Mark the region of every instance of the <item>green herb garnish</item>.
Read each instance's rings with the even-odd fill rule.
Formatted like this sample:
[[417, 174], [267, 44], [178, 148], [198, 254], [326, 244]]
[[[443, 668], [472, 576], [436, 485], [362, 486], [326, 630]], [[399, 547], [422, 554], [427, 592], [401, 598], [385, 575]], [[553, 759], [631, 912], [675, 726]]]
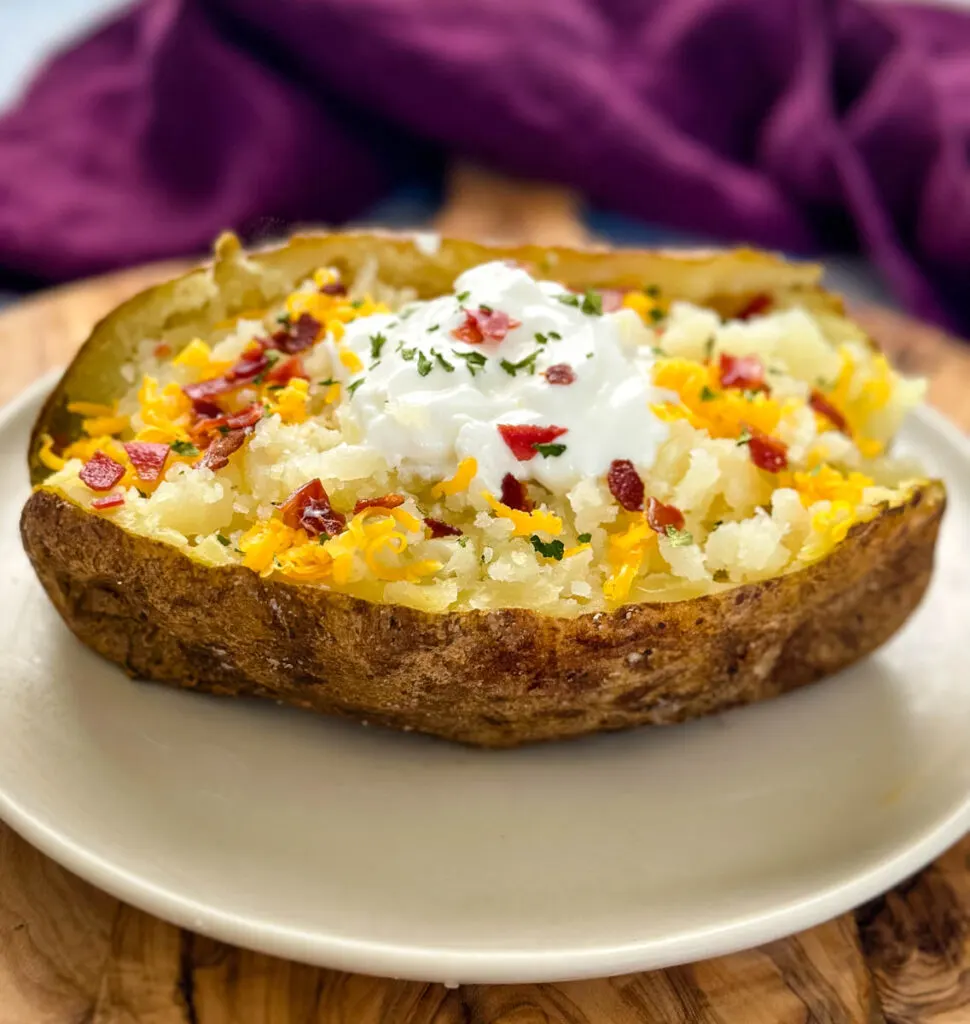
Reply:
[[224, 546], [228, 547], [232, 543], [229, 539], [220, 533], [216, 533], [215, 536], [218, 542]]
[[290, 314], [284, 312], [276, 317], [276, 322], [286, 329], [288, 329], [291, 325], [291, 318]]
[[348, 396], [352, 396], [357, 389], [363, 384], [365, 378], [362, 377], [347, 386], [347, 392]]
[[693, 543], [693, 539], [691, 533], [686, 530], [680, 530], [669, 524], [666, 528], [666, 535], [670, 541], [672, 546], [676, 547], [687, 546]]
[[743, 427], [736, 443], [737, 446], [742, 446], [750, 442], [752, 438], [752, 434], [747, 427]]
[[535, 341], [539, 344], [546, 344], [548, 340], [547, 336], [539, 331], [534, 334]]
[[559, 443], [535, 443], [533, 446], [534, 450], [545, 458], [560, 456], [566, 449], [566, 445]]
[[566, 292], [557, 296], [558, 301], [564, 305], [578, 308], [580, 305], [580, 297], [570, 292]]
[[591, 533], [583, 533], [578, 535], [577, 539], [580, 544], [591, 543]]
[[195, 445], [190, 442], [181, 440], [176, 440], [169, 446], [176, 454], [186, 456], [194, 456], [199, 454], [199, 450]]
[[410, 361], [414, 359], [417, 351], [416, 347], [408, 348], [400, 347], [399, 350], [400, 354], [404, 360]]
[[712, 357], [715, 344], [715, 336], [710, 336], [705, 343], [705, 359], [709, 361]]
[[418, 353], [418, 359], [417, 368], [419, 375], [423, 377], [428, 375], [433, 368], [433, 363], [423, 351]]
[[284, 389], [287, 385], [279, 383], [268, 385], [266, 390], [275, 392]]
[[376, 333], [370, 337], [370, 344], [371, 358], [377, 360], [380, 355], [383, 348], [387, 341], [386, 336], [380, 333]]
[[539, 349], [527, 356], [515, 363], [509, 361], [503, 358], [500, 362], [501, 367], [511, 376], [515, 376], [518, 370], [524, 370], [531, 374], [535, 373], [535, 365]]
[[356, 299], [351, 301], [350, 306], [354, 309], [358, 309], [362, 307], [364, 303], [364, 299]]
[[473, 351], [465, 353], [454, 351], [455, 357], [465, 360], [468, 369], [472, 376], [483, 370], [486, 364], [486, 357], [479, 352]]
[[489, 306], [483, 304], [479, 304], [479, 311], [487, 315], [493, 314], [493, 308]]
[[665, 313], [660, 309], [655, 307], [650, 310], [648, 315], [653, 323], [657, 323], [664, 319]]
[[554, 540], [547, 543], [542, 541], [538, 535], [531, 535], [530, 540], [533, 548], [540, 554], [547, 558], [552, 558], [558, 561], [562, 559], [565, 548], [563, 542], [559, 540]]
[[602, 306], [602, 295], [591, 289], [587, 289], [583, 297], [581, 307], [581, 312], [588, 315], [602, 315], [603, 311]]
[[470, 291], [464, 291], [457, 294], [456, 299], [459, 304], [463, 304], [470, 296]]
[[659, 286], [653, 284], [651, 285], [647, 285], [644, 289], [645, 294], [652, 298], [658, 298], [661, 290]]
[[706, 402], [715, 400], [718, 396], [708, 385], [704, 385], [700, 393], [700, 400]]
[[441, 328], [439, 324], [435, 324], [427, 328], [427, 333], [432, 333], [437, 331]]
[[440, 353], [432, 349], [432, 354], [441, 367], [448, 372], [454, 372], [455, 366], [446, 360], [441, 353]]
[[553, 340], [561, 340], [561, 334], [556, 331], [548, 331], [548, 337]]
[[335, 382], [333, 378], [329, 378], [324, 380], [318, 381], [318, 386], [325, 387], [332, 386]]

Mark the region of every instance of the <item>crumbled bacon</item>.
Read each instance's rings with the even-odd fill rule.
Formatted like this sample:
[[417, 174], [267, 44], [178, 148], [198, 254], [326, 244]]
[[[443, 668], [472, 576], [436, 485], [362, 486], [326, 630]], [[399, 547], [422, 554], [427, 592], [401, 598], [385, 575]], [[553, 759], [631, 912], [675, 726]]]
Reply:
[[651, 496], [647, 502], [646, 514], [647, 522], [651, 529], [660, 534], [666, 535], [668, 526], [681, 531], [684, 527], [685, 521], [682, 512], [674, 506], [663, 503]]
[[431, 538], [435, 539], [450, 536], [462, 536], [462, 531], [452, 525], [437, 519], [430, 517], [425, 517], [424, 522], [429, 529], [431, 534]]
[[197, 417], [214, 418], [224, 415], [224, 410], [215, 402], [204, 399], [196, 399], [192, 401], [193, 408], [193, 412]]
[[225, 433], [235, 430], [251, 428], [263, 417], [264, 409], [260, 403], [256, 402], [235, 413], [225, 413], [215, 417], [202, 419], [193, 424], [190, 431], [193, 436], [200, 444], [205, 445], [208, 439], [220, 433]]
[[172, 355], [172, 349], [170, 345], [166, 343], [158, 343], [153, 350], [153, 355], [159, 359], [165, 359]]
[[723, 388], [738, 388], [746, 390], [769, 390], [765, 381], [765, 368], [759, 357], [754, 355], [746, 356], [733, 356], [723, 352], [720, 356], [720, 383]]
[[623, 508], [629, 511], [639, 511], [643, 509], [645, 489], [643, 482], [630, 460], [613, 460], [609, 468], [607, 479], [610, 492]]
[[125, 503], [125, 497], [123, 493], [118, 492], [107, 496], [96, 498], [91, 501], [91, 508], [98, 510], [104, 510], [121, 506]]
[[567, 432], [567, 428], [555, 426], [519, 425], [499, 424], [498, 429], [503, 439], [518, 461], [527, 461], [535, 457], [537, 453], [536, 445], [550, 443]]
[[532, 510], [533, 504], [528, 496], [525, 484], [514, 477], [510, 472], [503, 477], [501, 488], [501, 503], [510, 508], [527, 512]]
[[465, 310], [465, 321], [457, 328], [452, 331], [452, 335], [458, 340], [471, 344], [480, 344], [484, 342], [501, 342], [509, 331], [521, 326], [521, 322], [512, 318], [504, 312], [480, 306], [477, 310]]
[[395, 508], [400, 506], [404, 503], [405, 499], [403, 495], [395, 493], [389, 493], [378, 497], [358, 500], [355, 504], [353, 511], [355, 515], [369, 507], [375, 507], [389, 509]]
[[342, 282], [334, 281], [322, 285], [319, 289], [319, 293], [331, 296], [345, 296], [347, 293], [347, 288]]
[[768, 472], [776, 473], [786, 469], [788, 465], [787, 446], [781, 440], [765, 435], [755, 435], [749, 440], [748, 445], [752, 462], [759, 468]]
[[809, 404], [811, 408], [826, 418], [841, 432], [848, 435], [850, 432], [848, 423], [845, 417], [821, 392], [816, 389], [811, 392]]
[[760, 293], [751, 298], [734, 317], [740, 320], [746, 320], [754, 316], [767, 312], [772, 307], [772, 299], [767, 293]]
[[248, 431], [244, 429], [236, 429], [220, 435], [211, 441], [197, 465], [216, 471], [221, 469], [228, 465], [229, 457], [243, 445]]
[[125, 442], [124, 447], [139, 479], [145, 482], [152, 482], [158, 479], [162, 473], [170, 451], [169, 445], [161, 443], [139, 442]]
[[269, 360], [260, 347], [255, 346], [245, 352], [235, 365], [222, 375], [195, 383], [184, 385], [182, 389], [186, 396], [195, 403], [203, 401], [208, 402], [217, 396], [239, 388], [252, 381], [266, 371], [270, 365]]
[[108, 491], [121, 480], [125, 472], [125, 467], [100, 450], [96, 450], [92, 457], [83, 465], [79, 473], [79, 477], [92, 491]]
[[314, 537], [323, 534], [332, 537], [342, 532], [346, 526], [346, 517], [332, 508], [328, 495], [319, 479], [315, 478], [291, 494], [280, 506], [281, 513], [284, 524], [294, 529], [301, 528]]
[[285, 384], [294, 378], [309, 379], [300, 356], [296, 355], [285, 359], [278, 360], [267, 372], [265, 379], [267, 383], [278, 384]]
[[322, 324], [308, 313], [303, 313], [297, 320], [291, 323], [284, 342], [278, 346], [288, 354], [292, 355], [311, 347], [316, 341], [320, 333]]
[[552, 385], [568, 385], [573, 383], [576, 379], [576, 375], [572, 367], [568, 363], [553, 364], [544, 371], [544, 375], [548, 383]]

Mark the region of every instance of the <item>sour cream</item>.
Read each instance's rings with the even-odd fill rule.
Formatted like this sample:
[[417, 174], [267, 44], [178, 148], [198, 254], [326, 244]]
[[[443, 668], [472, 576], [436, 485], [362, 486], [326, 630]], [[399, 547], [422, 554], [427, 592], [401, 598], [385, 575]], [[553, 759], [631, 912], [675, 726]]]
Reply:
[[[469, 270], [456, 279], [454, 294], [410, 304], [394, 314], [377, 314], [350, 322], [340, 343], [328, 338], [335, 378], [344, 386], [344, 398], [337, 412], [346, 437], [382, 455], [390, 467], [437, 481], [451, 476], [461, 460], [473, 456], [479, 469], [474, 486], [498, 493], [504, 475], [535, 480], [556, 494], [564, 494], [584, 478], [605, 476], [613, 460], [628, 459], [643, 473], [650, 468], [669, 430], [649, 407], [671, 397], [651, 384], [652, 334], [630, 309], [600, 315], [594, 298], [586, 301], [553, 282], [535, 280], [525, 270], [496, 261]], [[500, 424], [565, 427], [552, 448], [524, 462], [517, 459], [499, 431]], [[467, 313], [484, 307], [518, 322], [503, 338], [471, 345], [452, 333], [466, 323]], [[574, 374], [572, 384], [553, 384], [544, 371], [565, 364]], [[357, 373], [347, 368], [347, 363], [365, 367]]]

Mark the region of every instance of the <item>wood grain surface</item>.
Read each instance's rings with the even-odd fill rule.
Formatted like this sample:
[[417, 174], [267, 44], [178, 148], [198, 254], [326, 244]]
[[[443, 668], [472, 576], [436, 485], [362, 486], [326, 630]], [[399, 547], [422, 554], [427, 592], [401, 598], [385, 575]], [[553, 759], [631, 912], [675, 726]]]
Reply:
[[[53, 863], [0, 823], [0, 1024], [424, 1024], [881, 1024], [970, 1024], [970, 836], [913, 879], [860, 910], [796, 936], [743, 953], [661, 971], [575, 983], [459, 988], [373, 978], [308, 967], [240, 949], [184, 931], [109, 897]], [[94, 322], [125, 296], [171, 274], [178, 266], [166, 263], [48, 291], [0, 314], [0, 345], [6, 359], [0, 401], [9, 400], [50, 367], [65, 364]], [[573, 197], [556, 190], [525, 190], [473, 170], [459, 169], [439, 223], [456, 234], [579, 241]], [[931, 378], [930, 401], [966, 430], [970, 430], [970, 346], [935, 329], [885, 310], [863, 309], [855, 312], [900, 366]]]

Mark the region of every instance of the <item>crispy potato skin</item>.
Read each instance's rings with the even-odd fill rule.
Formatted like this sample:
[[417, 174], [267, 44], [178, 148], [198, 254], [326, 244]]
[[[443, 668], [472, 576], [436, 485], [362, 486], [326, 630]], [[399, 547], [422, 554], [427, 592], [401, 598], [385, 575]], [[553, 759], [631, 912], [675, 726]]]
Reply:
[[51, 492], [36, 490], [24, 508], [21, 524], [23, 542], [39, 578], [62, 617], [81, 641], [135, 676], [217, 694], [267, 697], [296, 706], [424, 732], [485, 747], [503, 747], [648, 724], [670, 724], [771, 697], [831, 674], [874, 650], [900, 627], [919, 602], [930, 580], [935, 541], [945, 504], [943, 485], [930, 483], [904, 504], [858, 526], [828, 557], [804, 570], [689, 601], [625, 606], [612, 612], [558, 619], [522, 609], [433, 615], [398, 606], [373, 604], [320, 588], [260, 577], [243, 567], [205, 568], [169, 545], [126, 533], [106, 518], [92, 515]]

